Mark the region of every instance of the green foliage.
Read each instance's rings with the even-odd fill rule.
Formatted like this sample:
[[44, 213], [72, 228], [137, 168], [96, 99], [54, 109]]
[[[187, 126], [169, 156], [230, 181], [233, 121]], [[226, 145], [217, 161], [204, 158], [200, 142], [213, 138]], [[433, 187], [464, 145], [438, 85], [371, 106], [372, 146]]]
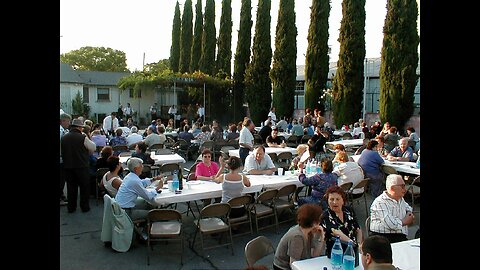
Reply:
[[155, 63], [149, 63], [145, 65], [144, 69], [146, 72], [155, 73], [160, 73], [165, 70], [169, 69], [170, 64], [170, 60], [168, 59], [162, 59]]
[[210, 75], [214, 75], [215, 61], [216, 36], [215, 17], [215, 4], [214, 0], [207, 0], [206, 2], [204, 20], [204, 28], [202, 36], [202, 52], [200, 60], [200, 70], [205, 73]]
[[186, 0], [184, 4], [184, 8], [182, 16], [182, 23], [180, 41], [180, 55], [179, 70], [181, 73], [188, 72], [190, 63], [193, 38], [192, 31], [193, 33], [193, 26], [192, 19], [193, 21], [192, 0]]
[[418, 10], [417, 2], [414, 0], [391, 0], [387, 2], [387, 13], [384, 26], [384, 36], [381, 56], [380, 77], [380, 104], [379, 108], [380, 120], [383, 122], [389, 121], [392, 126], [396, 126], [401, 131], [405, 124], [413, 113], [414, 90], [419, 78], [416, 72], [419, 58], [418, 51], [419, 38], [417, 26]]
[[81, 47], [80, 49], [71, 51], [60, 55], [60, 60], [61, 62], [70, 64], [74, 69], [78, 70], [99, 71], [122, 72], [128, 72], [126, 61], [126, 55], [124, 52], [110, 48], [100, 47], [93, 47], [87, 46], [85, 47]]
[[234, 120], [242, 118], [245, 114], [243, 107], [245, 96], [244, 92], [245, 86], [244, 80], [245, 76], [245, 71], [250, 59], [251, 33], [251, 28], [253, 23], [251, 13], [251, 0], [242, 0], [242, 4], [240, 14], [240, 22], [234, 64], [234, 72], [233, 79], [234, 77], [233, 96], [233, 110]]
[[250, 117], [256, 124], [266, 119], [271, 105], [271, 80], [269, 76], [270, 66], [272, 55], [270, 29], [271, 15], [270, 17], [271, 1], [269, 0], [259, 0], [258, 4], [255, 31], [252, 52], [252, 60], [247, 69], [245, 75], [245, 85], [246, 99], [248, 103], [250, 112]]
[[280, 117], [286, 116], [290, 118], [293, 114], [294, 108], [294, 100], [296, 80], [296, 55], [297, 51], [296, 42], [297, 31], [295, 23], [295, 19], [294, 0], [281, 0], [278, 15], [278, 22], [276, 27], [275, 50], [273, 57], [273, 65], [270, 75], [273, 85], [273, 105], [276, 109], [276, 113]]
[[175, 7], [175, 10], [172, 28], [172, 43], [170, 53], [170, 69], [176, 72], [179, 70], [180, 52], [180, 43], [181, 27], [180, 12], [178, 0]]
[[365, 0], [344, 0], [342, 4], [342, 16], [339, 39], [340, 45], [339, 59], [337, 63], [337, 70], [333, 82], [334, 110], [334, 121], [337, 127], [346, 124], [350, 124], [355, 122], [362, 117], [364, 78], [365, 39]]
[[77, 91], [75, 96], [73, 100], [72, 101], [72, 110], [73, 114], [78, 115], [83, 115], [84, 111], [83, 102], [82, 94], [81, 96], [80, 91]]
[[215, 73], [221, 72], [231, 77], [231, 58], [232, 52], [231, 48], [232, 36], [232, 13], [231, 0], [222, 0], [222, 12], [220, 20], [220, 25], [218, 41], [218, 49], [216, 63], [216, 68]]
[[192, 73], [198, 70], [199, 70], [199, 63], [201, 55], [202, 47], [203, 22], [202, 5], [202, 0], [197, 0], [196, 9], [196, 13], [194, 31], [193, 44], [192, 48], [190, 64], [189, 69], [190, 73]]
[[327, 84], [329, 68], [328, 43], [328, 30], [329, 26], [328, 21], [330, 10], [330, 0], [313, 0], [311, 9], [309, 30], [307, 38], [308, 44], [306, 55], [305, 74], [305, 108], [309, 108], [313, 109], [318, 108], [324, 112], [325, 100], [320, 98]]

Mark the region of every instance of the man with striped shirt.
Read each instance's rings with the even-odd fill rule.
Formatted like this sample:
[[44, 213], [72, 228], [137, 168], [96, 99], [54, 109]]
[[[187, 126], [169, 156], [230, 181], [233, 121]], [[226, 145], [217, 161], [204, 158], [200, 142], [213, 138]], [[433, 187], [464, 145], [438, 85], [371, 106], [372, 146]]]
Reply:
[[375, 199], [372, 204], [370, 210], [371, 214], [370, 229], [372, 235], [381, 235], [387, 238], [392, 243], [409, 240], [407, 238], [409, 225], [413, 224], [415, 218], [412, 212], [412, 207], [406, 203], [403, 197], [406, 193], [405, 184], [401, 175], [395, 174], [391, 174], [387, 176], [386, 183], [386, 190]]

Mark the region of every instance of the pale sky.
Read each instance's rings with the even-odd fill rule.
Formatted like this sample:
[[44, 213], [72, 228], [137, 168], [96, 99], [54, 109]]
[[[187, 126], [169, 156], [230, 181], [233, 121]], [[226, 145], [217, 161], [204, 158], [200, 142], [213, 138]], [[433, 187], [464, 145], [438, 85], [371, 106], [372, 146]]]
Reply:
[[[171, 35], [176, 0], [64, 0], [60, 0], [60, 54], [86, 46], [101, 47], [108, 47], [125, 52], [127, 59], [127, 67], [131, 70], [142, 70], [143, 57], [145, 53], [145, 64], [159, 61], [170, 57]], [[382, 33], [386, 11], [386, 0], [367, 0], [365, 5], [366, 13], [366, 58], [380, 57], [383, 37]], [[297, 65], [304, 65], [307, 46], [307, 36], [309, 24], [311, 0], [296, 0], [295, 5], [297, 33]], [[329, 21], [329, 39], [328, 43], [331, 47], [330, 61], [337, 61], [339, 50], [338, 36], [342, 14], [341, 0], [331, 0], [331, 7]], [[233, 61], [237, 43], [241, 5], [241, 0], [232, 0], [232, 73], [233, 71]], [[280, 0], [272, 0], [271, 11], [271, 26], [272, 54], [275, 49], [274, 44], [279, 4]], [[215, 0], [216, 12], [216, 36], [218, 37], [220, 25], [221, 7], [222, 0]], [[256, 15], [258, 0], [252, 0], [252, 40], [254, 35]], [[195, 20], [195, 5], [198, 0], [192, 0], [193, 24]], [[181, 14], [183, 14], [183, 4], [186, 0], [179, 0]], [[202, 0], [203, 12], [207, 0]]]

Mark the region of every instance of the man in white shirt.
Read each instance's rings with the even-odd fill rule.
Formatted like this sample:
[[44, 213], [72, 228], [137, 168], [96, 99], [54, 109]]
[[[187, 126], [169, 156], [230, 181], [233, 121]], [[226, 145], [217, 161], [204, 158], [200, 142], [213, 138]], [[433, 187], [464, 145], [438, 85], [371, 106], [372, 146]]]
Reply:
[[175, 120], [175, 115], [177, 114], [177, 110], [175, 106], [176, 105], [173, 105], [169, 108], [168, 113], [170, 118]]
[[275, 112], [275, 107], [273, 107], [270, 109], [270, 113], [269, 111], [268, 116], [270, 116], [272, 121], [273, 121], [272, 125], [275, 125], [277, 121], [276, 115]]
[[409, 240], [407, 238], [409, 225], [413, 224], [415, 218], [412, 212], [412, 207], [407, 204], [403, 198], [406, 192], [405, 185], [402, 176], [395, 174], [391, 174], [387, 176], [386, 183], [386, 190], [374, 200], [371, 206], [370, 235], [381, 235], [387, 238], [392, 243]]
[[103, 129], [105, 133], [112, 136], [115, 134], [115, 130], [119, 127], [119, 123], [117, 118], [116, 117], [117, 112], [112, 112], [111, 115], [108, 116], [104, 118], [103, 123]]
[[127, 143], [127, 144], [129, 147], [134, 144], [138, 142], [143, 140], [143, 139], [142, 135], [138, 134], [138, 128], [135, 126], [133, 126], [130, 131], [130, 134], [126, 137]]
[[124, 112], [125, 118], [123, 118], [129, 120], [127, 119], [132, 118], [133, 113], [133, 109], [131, 108], [130, 103], [127, 103], [127, 107], [124, 108]]
[[202, 104], [200, 104], [199, 103], [197, 112], [198, 118], [202, 118], [202, 121], [205, 114], [204, 108]]
[[255, 127], [254, 122], [250, 119], [246, 119], [248, 120], [244, 120], [242, 130], [240, 131], [239, 140], [239, 156], [242, 162], [242, 164], [245, 164], [245, 159], [248, 155], [251, 150], [253, 150], [254, 137], [253, 137], [252, 133]]
[[153, 121], [157, 119], [157, 113], [158, 109], [157, 107], [157, 103], [153, 103], [155, 104], [151, 106], [149, 110], [150, 110], [151, 117], [151, 121]]
[[275, 166], [269, 155], [265, 155], [265, 148], [261, 145], [255, 147], [253, 153], [248, 155], [245, 160], [244, 173], [255, 175], [260, 175], [265, 174], [269, 175], [273, 174], [276, 170]]

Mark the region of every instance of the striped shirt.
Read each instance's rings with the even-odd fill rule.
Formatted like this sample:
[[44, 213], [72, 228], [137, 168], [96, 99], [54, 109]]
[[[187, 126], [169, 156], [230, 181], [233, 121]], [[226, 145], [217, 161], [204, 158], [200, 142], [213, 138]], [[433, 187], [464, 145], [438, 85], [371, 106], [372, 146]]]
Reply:
[[375, 199], [372, 204], [370, 211], [371, 213], [370, 230], [374, 232], [381, 233], [402, 233], [408, 236], [408, 225], [402, 226], [402, 219], [406, 217], [407, 212], [412, 212], [412, 207], [407, 204], [403, 198], [398, 201], [389, 197], [385, 191]]

